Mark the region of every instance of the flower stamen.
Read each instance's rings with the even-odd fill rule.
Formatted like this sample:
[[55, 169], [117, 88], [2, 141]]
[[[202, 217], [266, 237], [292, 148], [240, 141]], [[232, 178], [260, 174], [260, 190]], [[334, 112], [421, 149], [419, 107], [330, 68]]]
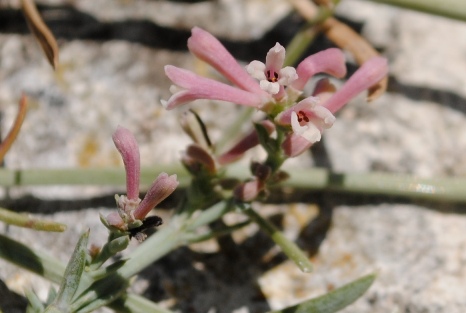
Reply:
[[[267, 70], [267, 80], [270, 82], [274, 82], [272, 83], [278, 82], [279, 77], [278, 73], [274, 71], [272, 72], [269, 70]], [[273, 77], [272, 75], [273, 73]]]
[[298, 122], [301, 123], [303, 121], [307, 123], [310, 121], [306, 114], [306, 113], [301, 110], [297, 112]]

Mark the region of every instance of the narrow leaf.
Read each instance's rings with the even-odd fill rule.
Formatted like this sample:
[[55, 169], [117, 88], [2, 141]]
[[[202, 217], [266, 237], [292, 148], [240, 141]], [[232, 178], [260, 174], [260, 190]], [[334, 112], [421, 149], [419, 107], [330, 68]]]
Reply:
[[21, 0], [22, 9], [27, 22], [29, 27], [31, 31], [38, 41], [46, 57], [53, 69], [56, 69], [58, 64], [58, 46], [56, 42], [55, 38], [52, 33], [44, 22], [37, 9], [35, 5], [33, 0]]
[[269, 313], [331, 313], [336, 312], [344, 308], [354, 302], [366, 292], [372, 284], [376, 277], [375, 273], [370, 275], [364, 276], [335, 290], [324, 295], [304, 302], [303, 303], [280, 310], [271, 312]]
[[44, 311], [44, 305], [34, 291], [30, 289], [26, 289], [25, 292], [25, 296], [27, 297], [29, 304], [27, 308], [26, 313], [39, 313]]
[[89, 230], [82, 234], [77, 244], [70, 260], [68, 264], [55, 301], [48, 307], [46, 311], [51, 310], [50, 312], [55, 312], [56, 308], [64, 312], [69, 312], [73, 297], [79, 285], [85, 265], [88, 239], [89, 235]]

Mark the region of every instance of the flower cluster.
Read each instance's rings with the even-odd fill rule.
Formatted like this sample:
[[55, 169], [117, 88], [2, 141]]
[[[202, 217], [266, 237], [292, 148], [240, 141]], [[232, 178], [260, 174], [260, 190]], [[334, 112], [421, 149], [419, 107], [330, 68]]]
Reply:
[[118, 212], [114, 212], [108, 215], [105, 220], [108, 225], [122, 231], [129, 231], [133, 228], [139, 227], [148, 213], [157, 205], [169, 196], [175, 190], [179, 183], [176, 175], [169, 175], [165, 173], [161, 173], [153, 182], [143, 200], [139, 199], [140, 163], [139, 149], [135, 138], [131, 132], [127, 129], [119, 126], [113, 136], [114, 143], [122, 157], [124, 163], [126, 175], [126, 183], [127, 195], [116, 196]]
[[[221, 100], [255, 108], [266, 113], [274, 125], [289, 127], [289, 131], [281, 146], [287, 156], [292, 157], [299, 155], [320, 139], [323, 130], [332, 126], [335, 120], [334, 114], [356, 95], [374, 85], [386, 75], [388, 70], [386, 59], [379, 57], [374, 57], [362, 65], [352, 77], [338, 90], [326, 79], [319, 81], [312, 95], [301, 100], [304, 88], [309, 79], [319, 73], [325, 73], [338, 78], [344, 77], [346, 73], [345, 60], [341, 50], [333, 48], [322, 51], [306, 58], [296, 67], [283, 67], [285, 56], [285, 48], [278, 43], [267, 53], [266, 62], [253, 61], [244, 69], [215, 37], [200, 28], [194, 27], [188, 42], [188, 47], [192, 54], [212, 66], [235, 86], [232, 86], [206, 77], [202, 77], [190, 71], [170, 65], [165, 66], [165, 73], [176, 86], [172, 86], [173, 95], [166, 101], [161, 102], [169, 110], [192, 101], [200, 99]], [[247, 148], [252, 147], [251, 142], [257, 142], [253, 135], [246, 144]], [[235, 151], [237, 155], [241, 147], [237, 146]], [[224, 159], [233, 159], [226, 155]]]

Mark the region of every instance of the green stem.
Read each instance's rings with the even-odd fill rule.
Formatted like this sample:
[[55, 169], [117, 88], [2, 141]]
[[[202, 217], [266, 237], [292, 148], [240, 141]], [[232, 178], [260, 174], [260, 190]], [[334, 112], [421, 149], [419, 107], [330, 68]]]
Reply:
[[248, 208], [243, 211], [260, 226], [262, 230], [266, 232], [271, 238], [282, 250], [303, 272], [308, 273], [312, 271], [313, 266], [309, 259], [304, 253], [296, 244], [289, 240], [272, 224], [262, 217], [256, 212], [252, 208]]
[[8, 224], [26, 228], [30, 228], [36, 230], [52, 232], [62, 232], [66, 230], [66, 226], [67, 225], [51, 221], [44, 220], [40, 220], [32, 217], [26, 214], [19, 214], [0, 207], [0, 220]]
[[[320, 190], [367, 194], [372, 194], [407, 197], [414, 199], [425, 199], [436, 201], [466, 202], [466, 178], [457, 177], [429, 178], [424, 178], [403, 174], [375, 172], [363, 173], [335, 173], [323, 168], [282, 168], [290, 174], [290, 178], [280, 185], [286, 187], [301, 188], [311, 190]], [[65, 170], [53, 169], [34, 170], [34, 176], [39, 176], [43, 179], [22, 179], [21, 177], [30, 177], [29, 170], [0, 170], [1, 175], [20, 177], [16, 183], [0, 181], [0, 186], [51, 185], [110, 185], [125, 186], [124, 173], [122, 169], [69, 169]], [[237, 178], [243, 180], [250, 177], [249, 169], [235, 163], [227, 168], [225, 177]], [[176, 173], [180, 181], [180, 187], [186, 187], [191, 176], [180, 166], [169, 166], [165, 171], [169, 173]], [[162, 171], [162, 166], [142, 170], [143, 175], [142, 184], [149, 184]], [[115, 173], [119, 173], [119, 179], [115, 179]], [[86, 175], [92, 173], [91, 177]]]
[[174, 216], [167, 225], [159, 230], [140, 245], [131, 253], [131, 257], [117, 272], [121, 277], [130, 278], [154, 262], [178, 247], [188, 242], [192, 231], [217, 219], [222, 216], [231, 209], [231, 205], [222, 201], [201, 212], [198, 216], [194, 217], [186, 213], [182, 213]]
[[466, 21], [466, 1], [462, 0], [396, 0], [369, 0], [369, 1], [391, 5], [419, 11], [436, 15], [444, 16], [444, 17]]
[[109, 307], [113, 309], [117, 312], [145, 313], [149, 312], [154, 313], [172, 313], [174, 312], [161, 307], [155, 303], [145, 298], [138, 295], [132, 294], [128, 294], [128, 295], [117, 300], [109, 304]]
[[307, 48], [314, 40], [318, 34], [319, 31], [317, 27], [313, 26], [306, 25], [306, 27], [295, 34], [293, 38], [286, 48], [286, 55], [284, 63], [284, 66], [293, 66], [300, 58], [303, 54]]
[[117, 272], [117, 274], [124, 278], [128, 279], [135, 275], [142, 270], [157, 260], [164, 256], [184, 243], [184, 240], [182, 228], [184, 226], [186, 219], [186, 214], [181, 215], [175, 215], [172, 219], [169, 224], [158, 230], [155, 234], [151, 236], [140, 245], [131, 253], [131, 257]]

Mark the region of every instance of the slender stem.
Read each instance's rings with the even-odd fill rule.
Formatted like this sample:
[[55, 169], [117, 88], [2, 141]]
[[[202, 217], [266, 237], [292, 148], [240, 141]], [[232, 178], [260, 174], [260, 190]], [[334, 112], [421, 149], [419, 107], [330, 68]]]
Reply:
[[[466, 178], [455, 177], [431, 178], [422, 178], [404, 174], [373, 172], [365, 173], [335, 173], [323, 168], [304, 168], [292, 169], [285, 166], [284, 170], [290, 174], [290, 178], [282, 183], [282, 186], [315, 190], [321, 190], [368, 194], [375, 194], [406, 197], [416, 199], [425, 199], [436, 201], [466, 202]], [[10, 177], [6, 181], [0, 180], [0, 186], [51, 185], [113, 185], [124, 186], [124, 171], [120, 169], [72, 169], [10, 170], [6, 169], [0, 170], [0, 177]], [[243, 180], [250, 177], [250, 172], [246, 167], [239, 165], [232, 165], [226, 169], [226, 176]], [[186, 187], [190, 176], [181, 166], [169, 166], [165, 171], [169, 173], [176, 173], [179, 178], [181, 187]], [[143, 175], [142, 184], [148, 184], [163, 170], [163, 166], [155, 167], [142, 170]], [[18, 177], [14, 181], [12, 177]]]
[[286, 48], [286, 57], [284, 63], [287, 66], [291, 66], [295, 64], [303, 54], [307, 48], [314, 40], [320, 31], [317, 27], [311, 26], [306, 25], [306, 27], [295, 34], [293, 38]]
[[184, 238], [182, 235], [182, 228], [186, 220], [186, 215], [176, 215], [171, 219], [170, 223], [159, 230], [140, 245], [131, 253], [131, 257], [117, 272], [118, 275], [125, 278], [130, 278], [157, 260], [166, 255], [166, 254], [180, 246], [184, 242]]
[[307, 24], [300, 31], [296, 33], [291, 41], [286, 48], [286, 57], [283, 65], [289, 66], [293, 66], [303, 55], [306, 49], [310, 46], [317, 36], [321, 31], [319, 24], [325, 21], [329, 17], [333, 15], [333, 10], [327, 8], [322, 6], [315, 9], [315, 15], [309, 19]]
[[42, 220], [34, 218], [26, 214], [20, 214], [0, 207], [0, 220], [8, 224], [31, 229], [43, 231], [54, 232], [62, 232], [66, 230], [66, 225], [52, 221]]
[[256, 212], [252, 208], [248, 208], [243, 211], [260, 226], [262, 230], [266, 232], [271, 238], [282, 250], [303, 272], [308, 273], [312, 271], [313, 266], [309, 259], [299, 247], [294, 243], [286, 238], [283, 233], [278, 230], [275, 226], [262, 217]]
[[391, 5], [419, 11], [436, 15], [444, 16], [444, 17], [466, 21], [466, 1], [462, 0], [441, 0], [443, 1], [435, 0], [367, 0], [369, 1]]
[[117, 312], [145, 313], [149, 312], [154, 313], [172, 313], [174, 312], [161, 307], [155, 303], [145, 298], [138, 295], [132, 294], [128, 294], [128, 295], [117, 300], [109, 304], [109, 307], [113, 309]]
[[186, 231], [194, 231], [200, 227], [208, 224], [218, 219], [226, 213], [232, 209], [231, 202], [220, 201], [220, 202], [201, 212], [194, 220], [190, 221], [186, 227]]

